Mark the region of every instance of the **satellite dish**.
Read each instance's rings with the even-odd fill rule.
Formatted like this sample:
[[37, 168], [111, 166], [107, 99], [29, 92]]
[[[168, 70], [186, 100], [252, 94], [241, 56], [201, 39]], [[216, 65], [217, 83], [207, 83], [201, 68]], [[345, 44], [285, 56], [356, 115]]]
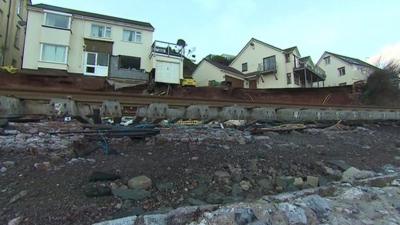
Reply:
[[177, 45], [182, 47], [182, 48], [186, 47], [186, 43], [185, 40], [181, 39], [178, 39], [177, 44]]

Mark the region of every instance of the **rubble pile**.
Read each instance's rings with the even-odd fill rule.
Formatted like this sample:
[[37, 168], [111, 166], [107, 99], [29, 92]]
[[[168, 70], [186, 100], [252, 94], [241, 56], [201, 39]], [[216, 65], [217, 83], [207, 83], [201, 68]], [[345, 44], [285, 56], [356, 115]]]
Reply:
[[230, 143], [235, 143], [244, 144], [249, 143], [253, 140], [252, 135], [248, 132], [244, 132], [237, 129], [230, 128], [224, 129], [206, 126], [199, 126], [197, 127], [175, 127], [168, 129], [163, 130], [160, 135], [156, 137], [157, 142], [172, 142], [195, 143], [199, 144], [204, 143], [216, 143], [214, 142], [223, 143], [225, 142]]
[[[371, 171], [364, 171], [364, 177], [370, 175], [365, 179], [361, 179], [359, 169], [356, 173], [356, 168], [350, 168], [348, 173], [343, 174], [342, 182], [337, 182], [327, 186], [276, 195], [265, 196], [257, 201], [249, 203], [238, 203], [225, 206], [209, 205], [185, 207], [176, 209], [164, 214], [154, 214], [138, 216], [132, 216], [104, 222], [97, 223], [94, 225], [115, 225], [119, 224], [130, 225], [148, 225], [152, 224], [165, 225], [169, 224], [182, 225], [186, 224], [193, 225], [266, 225], [271, 224], [294, 225], [325, 224], [397, 224], [400, 219], [400, 174], [398, 169], [388, 174], [377, 176]], [[352, 178], [350, 183], [348, 177]]]
[[64, 131], [76, 131], [83, 130], [79, 123], [70, 123], [48, 122], [42, 122], [40, 123], [9, 123], [8, 128], [0, 132], [0, 150], [5, 151], [9, 150], [16, 151], [31, 151], [45, 154], [51, 152], [64, 152], [69, 149], [70, 149], [74, 142], [79, 142], [83, 140], [84, 136], [79, 134], [69, 135], [53, 135], [49, 133], [55, 133], [61, 130]]

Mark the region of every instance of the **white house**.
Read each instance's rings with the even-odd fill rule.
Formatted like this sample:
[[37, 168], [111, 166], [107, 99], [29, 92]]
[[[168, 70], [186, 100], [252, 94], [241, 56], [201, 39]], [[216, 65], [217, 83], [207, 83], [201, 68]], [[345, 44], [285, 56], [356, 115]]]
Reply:
[[183, 76], [183, 57], [178, 46], [172, 43], [153, 41], [154, 27], [149, 23], [70, 9], [43, 4], [37, 4], [28, 7], [28, 21], [23, 60], [23, 70], [62, 70], [69, 74], [84, 74], [82, 75], [148, 80], [150, 73], [157, 82], [179, 83]]
[[210, 81], [222, 82], [225, 81], [232, 83], [232, 87], [237, 87], [241, 88], [245, 87], [245, 78], [243, 74], [239, 71], [231, 67], [226, 66], [216, 62], [214, 62], [206, 58], [204, 58], [198, 65], [196, 69], [193, 73], [192, 76], [196, 81], [197, 86], [209, 86]]
[[326, 51], [323, 54], [316, 65], [320, 67], [326, 72], [326, 78], [324, 82], [324, 86], [329, 87], [334, 86], [338, 86], [351, 85], [358, 81], [366, 81], [369, 75], [374, 72], [378, 68], [361, 60], [354, 58], [349, 57]]
[[313, 63], [310, 57], [301, 57], [298, 48], [294, 47], [286, 49], [281, 49], [256, 39], [252, 38], [237, 55], [230, 65], [233, 68], [242, 72], [246, 78], [248, 83], [246, 84], [251, 88], [287, 88], [310, 87], [321, 84], [325, 77], [325, 72]]

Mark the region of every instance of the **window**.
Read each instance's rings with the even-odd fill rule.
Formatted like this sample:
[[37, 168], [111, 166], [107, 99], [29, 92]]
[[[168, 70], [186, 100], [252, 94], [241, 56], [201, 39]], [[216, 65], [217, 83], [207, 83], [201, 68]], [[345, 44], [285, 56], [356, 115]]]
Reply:
[[345, 67], [340, 67], [342, 68], [338, 68], [339, 76], [344, 76], [346, 74], [345, 69]]
[[137, 57], [124, 56], [120, 56], [119, 59], [119, 68], [122, 69], [127, 69], [131, 70], [133, 69], [140, 70], [141, 65], [141, 58]]
[[324, 58], [325, 63], [326, 65], [330, 64], [330, 56], [328, 56]]
[[72, 16], [66, 15], [46, 12], [45, 15], [45, 21], [44, 25], [51, 27], [66, 29], [70, 29], [71, 17]]
[[290, 62], [290, 54], [285, 54], [285, 58], [287, 64], [288, 63]]
[[142, 36], [141, 32], [136, 31], [124, 30], [123, 33], [123, 41], [129, 42], [133, 42], [140, 43], [142, 42]]
[[20, 15], [22, 12], [23, 7], [24, 3], [24, 0], [17, 0], [17, 5], [16, 9], [17, 15]]
[[91, 35], [92, 37], [105, 38], [111, 38], [111, 27], [107, 26], [99, 25], [92, 24], [91, 29]]
[[275, 71], [276, 69], [276, 57], [274, 56], [270, 56], [272, 57], [267, 57], [263, 59], [263, 66], [264, 71]]
[[291, 73], [287, 73], [287, 84], [291, 84], [292, 83], [291, 78], [292, 77]]
[[248, 70], [248, 64], [247, 63], [243, 63], [242, 66], [242, 72], [247, 72]]
[[56, 45], [48, 44], [42, 44], [41, 47], [41, 55], [40, 60], [45, 62], [56, 63], [61, 63], [66, 64], [67, 62], [67, 57], [68, 51], [67, 46]]
[[15, 27], [17, 28], [16, 31], [14, 41], [14, 47], [18, 49], [19, 49], [19, 45], [20, 41], [21, 30], [19, 26]]
[[339, 83], [339, 86], [346, 86], [348, 84], [345, 82], [343, 83]]

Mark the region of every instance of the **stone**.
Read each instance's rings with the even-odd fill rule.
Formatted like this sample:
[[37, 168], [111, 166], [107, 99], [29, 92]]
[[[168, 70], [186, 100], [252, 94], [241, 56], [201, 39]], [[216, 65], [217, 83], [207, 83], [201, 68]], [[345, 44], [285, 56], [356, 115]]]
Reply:
[[143, 176], [138, 176], [133, 178], [128, 181], [128, 187], [131, 189], [147, 189], [151, 188], [152, 184], [152, 180], [146, 176], [142, 175]]
[[298, 225], [306, 225], [307, 223], [307, 217], [305, 212], [304, 209], [301, 208], [289, 203], [281, 203], [278, 205], [278, 209], [282, 211], [286, 216], [288, 220], [289, 224]]
[[91, 172], [93, 173], [89, 176], [89, 180], [90, 182], [105, 181], [112, 181], [117, 180], [122, 178], [118, 175], [111, 173], [104, 172], [98, 171], [94, 171], [96, 172]]
[[254, 211], [250, 208], [240, 208], [236, 210], [234, 214], [236, 224], [239, 225], [246, 225], [253, 222], [257, 220], [257, 218], [255, 215]]
[[22, 191], [21, 191], [16, 195], [11, 198], [9, 202], [9, 204], [15, 203], [17, 201], [21, 199], [27, 195], [28, 193], [28, 191], [24, 190]]
[[355, 180], [368, 178], [374, 176], [375, 174], [374, 172], [370, 171], [360, 170], [354, 167], [351, 167], [345, 171], [342, 175], [342, 181], [347, 182], [354, 182]]
[[222, 171], [216, 171], [214, 174], [218, 182], [228, 184], [230, 183], [230, 174], [228, 172]]
[[172, 182], [159, 182], [161, 183], [157, 183], [156, 186], [159, 191], [165, 192], [169, 192], [173, 191], [176, 187], [174, 183]]
[[13, 219], [8, 222], [8, 225], [20, 225], [24, 218], [22, 216], [18, 216], [20, 217], [17, 217]]
[[314, 211], [318, 218], [319, 219], [325, 219], [328, 215], [331, 210], [331, 208], [330, 204], [326, 199], [321, 197], [318, 195], [311, 195], [302, 199], [306, 206], [310, 208]]
[[318, 187], [319, 182], [319, 178], [314, 176], [307, 176], [307, 181], [306, 179], [305, 185], [312, 187]]
[[214, 204], [219, 204], [223, 203], [223, 201], [225, 197], [225, 195], [219, 192], [213, 192], [208, 194], [206, 199], [207, 203]]
[[121, 198], [125, 200], [136, 200], [134, 201], [142, 200], [146, 198], [150, 197], [151, 193], [145, 190], [139, 189], [122, 189], [118, 188], [120, 189], [113, 189], [112, 192], [113, 195]]
[[330, 160], [326, 162], [337, 167], [338, 168], [342, 171], [344, 171], [350, 168], [351, 166], [343, 160]]
[[299, 188], [302, 188], [304, 184], [304, 182], [302, 178], [300, 176], [299, 178], [295, 178], [293, 185]]
[[247, 191], [251, 189], [252, 187], [251, 183], [248, 181], [244, 180], [240, 182], [240, 186], [242, 190]]
[[257, 184], [261, 187], [262, 191], [268, 191], [273, 189], [273, 185], [271, 180], [267, 179], [261, 179], [257, 181]]
[[[282, 188], [282, 190], [286, 190], [286, 188], [290, 185], [294, 183], [294, 178], [290, 176], [280, 176], [282, 177], [277, 177], [276, 182], [277, 188]], [[278, 191], [280, 191], [279, 189]]]
[[112, 194], [111, 188], [106, 186], [102, 186], [90, 185], [85, 188], [84, 192], [87, 197], [100, 197], [113, 195]]
[[232, 185], [232, 188], [231, 193], [233, 197], [237, 197], [241, 196], [243, 192], [241, 187], [240, 184], [236, 183]]
[[4, 166], [8, 168], [14, 167], [15, 166], [15, 162], [13, 161], [6, 161], [2, 163], [3, 165]]
[[7, 168], [5, 167], [1, 167], [0, 170], [1, 173], [5, 173], [7, 170]]
[[50, 162], [44, 162], [40, 163], [35, 163], [34, 166], [36, 169], [46, 171], [50, 170], [51, 165]]

